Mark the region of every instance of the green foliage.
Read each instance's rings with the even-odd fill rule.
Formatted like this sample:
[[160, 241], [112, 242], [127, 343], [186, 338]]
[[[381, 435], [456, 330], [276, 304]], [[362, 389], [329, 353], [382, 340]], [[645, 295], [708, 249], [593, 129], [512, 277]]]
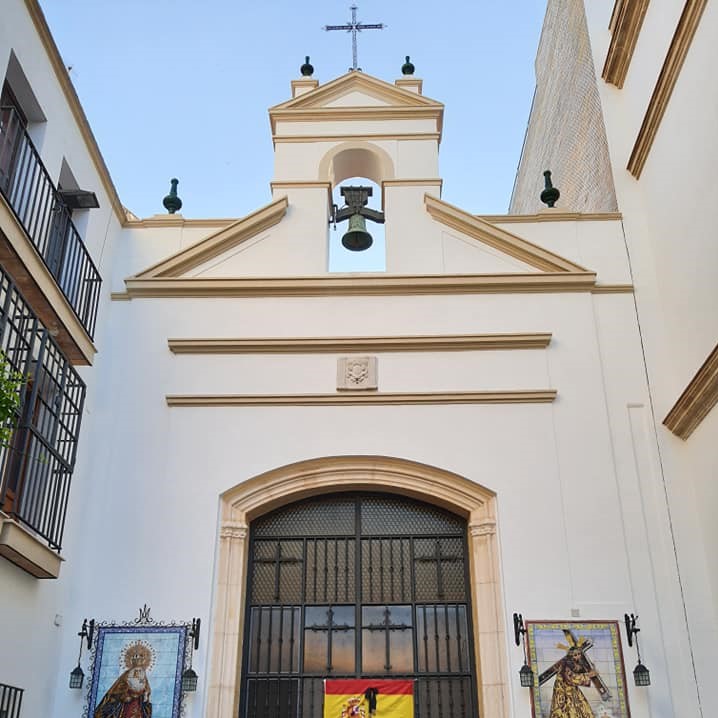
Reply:
[[26, 382], [26, 377], [20, 372], [14, 370], [5, 353], [0, 350], [0, 446], [8, 446], [17, 422], [17, 413], [19, 409], [21, 400], [21, 391]]

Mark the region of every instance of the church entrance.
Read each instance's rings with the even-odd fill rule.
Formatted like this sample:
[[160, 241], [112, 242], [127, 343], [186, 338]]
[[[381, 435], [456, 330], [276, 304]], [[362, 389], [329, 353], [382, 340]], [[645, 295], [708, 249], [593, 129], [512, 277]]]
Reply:
[[344, 494], [304, 500], [260, 517], [251, 523], [240, 717], [245, 718], [322, 718], [325, 678], [413, 679], [415, 718], [469, 718], [477, 715], [465, 520], [436, 507], [392, 494]]

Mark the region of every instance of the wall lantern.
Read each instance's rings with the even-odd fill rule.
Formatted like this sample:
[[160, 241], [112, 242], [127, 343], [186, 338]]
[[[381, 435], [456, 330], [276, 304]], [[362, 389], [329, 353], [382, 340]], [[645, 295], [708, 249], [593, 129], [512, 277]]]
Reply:
[[90, 620], [84, 619], [81, 630], [77, 635], [80, 637], [80, 647], [77, 666], [71, 671], [69, 685], [70, 689], [82, 689], [84, 678], [84, 673], [81, 667], [81, 659], [84, 641], [86, 640], [88, 651], [92, 647], [95, 625], [94, 619]]
[[528, 664], [527, 655], [527, 651], [525, 641], [526, 628], [521, 614], [514, 613], [513, 616], [515, 642], [517, 646], [523, 645], [524, 659], [524, 663], [519, 672], [520, 682], [520, 686], [529, 688], [534, 685], [534, 675], [532, 670]]
[[641, 663], [640, 649], [638, 641], [638, 634], [641, 630], [635, 626], [638, 618], [635, 614], [624, 614], [628, 645], [632, 647], [635, 640], [638, 662], [633, 672], [634, 678], [634, 682], [637, 687], [644, 687], [651, 685], [650, 672], [645, 665]]
[[182, 673], [181, 688], [183, 692], [195, 692], [197, 687], [198, 677], [197, 673], [192, 669], [192, 656], [194, 651], [198, 649], [200, 633], [201, 620], [198, 618], [192, 620], [192, 626], [188, 634], [192, 640], [189, 662], [189, 667]]

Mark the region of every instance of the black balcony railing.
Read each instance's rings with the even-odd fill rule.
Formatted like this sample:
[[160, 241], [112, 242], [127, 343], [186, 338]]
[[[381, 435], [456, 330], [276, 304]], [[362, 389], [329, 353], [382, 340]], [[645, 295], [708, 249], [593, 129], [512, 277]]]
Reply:
[[23, 694], [24, 690], [19, 688], [0, 683], [0, 718], [19, 718]]
[[0, 190], [90, 337], [93, 337], [100, 291], [101, 277], [71, 219], [69, 212], [26, 131], [19, 114], [11, 107], [1, 107], [0, 112]]
[[45, 540], [51, 548], [60, 551], [71, 478], [73, 470], [85, 396], [85, 384], [43, 325], [39, 321], [8, 275], [0, 267], [0, 347], [11, 370], [27, 377], [19, 396], [21, 400], [16, 419], [16, 428], [8, 446], [0, 446], [0, 509], [26, 526]]

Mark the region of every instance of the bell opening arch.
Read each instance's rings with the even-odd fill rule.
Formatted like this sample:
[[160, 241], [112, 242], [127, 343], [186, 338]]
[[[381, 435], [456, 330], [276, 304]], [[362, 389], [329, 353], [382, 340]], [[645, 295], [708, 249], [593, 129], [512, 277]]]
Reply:
[[443, 508], [466, 520], [471, 603], [479, 716], [508, 717], [508, 677], [496, 526], [495, 493], [452, 472], [402, 459], [371, 456], [343, 456], [308, 460], [275, 469], [248, 480], [221, 495], [220, 517], [213, 612], [211, 619], [211, 640], [207, 716], [213, 718], [237, 718], [239, 706], [246, 603], [247, 569], [249, 562], [249, 527], [253, 520], [269, 512], [304, 499], [337, 492], [369, 492], [399, 495]]
[[357, 177], [366, 177], [381, 186], [383, 181], [395, 178], [394, 162], [386, 150], [372, 143], [359, 141], [352, 141], [342, 143], [330, 149], [319, 162], [319, 181], [329, 181], [333, 188], [348, 178]]

